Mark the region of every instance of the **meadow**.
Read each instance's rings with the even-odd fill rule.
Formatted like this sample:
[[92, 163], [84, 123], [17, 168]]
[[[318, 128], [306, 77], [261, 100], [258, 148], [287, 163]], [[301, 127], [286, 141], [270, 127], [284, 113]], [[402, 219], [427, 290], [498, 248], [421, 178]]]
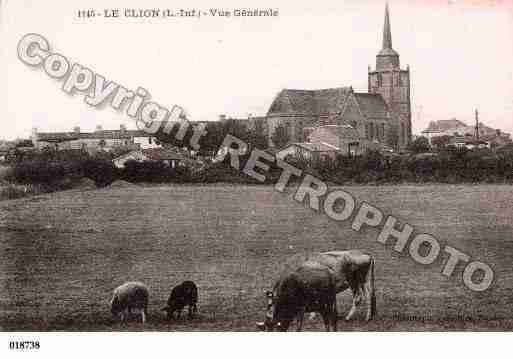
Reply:
[[[292, 199], [293, 193], [277, 193], [272, 186], [228, 185], [167, 185], [141, 186], [131, 185], [114, 188], [65, 191], [0, 202], [0, 329], [9, 331], [44, 330], [88, 331], [133, 330], [182, 331], [255, 331], [255, 322], [263, 319], [265, 308], [265, 290], [269, 288], [286, 260], [297, 253], [360, 248], [372, 253], [376, 261], [377, 319], [369, 323], [362, 321], [362, 312], [355, 321], [339, 323], [339, 330], [415, 330], [510, 330], [513, 326], [513, 267], [513, 187], [509, 185], [436, 185], [352, 186], [343, 188], [361, 201], [367, 201], [389, 214], [412, 225], [417, 231], [433, 234], [444, 245], [450, 245], [492, 266], [496, 277], [490, 289], [480, 293], [467, 290], [461, 279], [463, 266], [458, 266], [450, 279], [440, 273], [447, 256], [443, 255], [433, 264], [425, 266], [414, 262], [407, 253], [397, 255], [390, 246], [376, 242], [378, 230], [370, 227], [357, 233], [350, 228], [351, 221], [338, 223]], [[138, 280], [147, 284], [151, 290], [148, 322], [144, 325], [133, 322], [121, 326], [111, 318], [109, 303], [113, 289], [127, 280]], [[192, 321], [166, 322], [161, 311], [172, 287], [187, 279], [195, 281], [199, 288], [199, 315]], [[351, 308], [348, 294], [340, 294], [338, 300], [339, 311], [343, 316]], [[304, 330], [323, 330], [321, 319], [306, 320]]]

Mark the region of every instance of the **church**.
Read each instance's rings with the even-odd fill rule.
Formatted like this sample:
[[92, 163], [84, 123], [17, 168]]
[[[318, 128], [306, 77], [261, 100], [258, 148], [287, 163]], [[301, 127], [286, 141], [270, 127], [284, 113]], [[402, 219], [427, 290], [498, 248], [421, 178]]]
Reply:
[[[273, 134], [278, 126], [285, 128], [289, 142], [298, 144], [319, 141], [326, 145], [343, 150], [334, 144], [324, 143], [318, 134], [327, 133], [351, 133], [349, 145], [345, 151], [352, 145], [359, 146], [362, 153], [369, 148], [379, 148], [385, 146], [398, 150], [405, 149], [411, 138], [410, 68], [402, 69], [400, 65], [399, 54], [393, 49], [388, 4], [385, 11], [382, 48], [377, 55], [375, 69], [368, 68], [368, 92], [362, 93], [354, 91], [352, 87], [344, 87], [315, 90], [295, 89], [284, 89], [275, 97], [266, 115], [269, 144], [273, 146]], [[318, 135], [312, 137], [312, 132]], [[322, 129], [331, 129], [323, 132]]]

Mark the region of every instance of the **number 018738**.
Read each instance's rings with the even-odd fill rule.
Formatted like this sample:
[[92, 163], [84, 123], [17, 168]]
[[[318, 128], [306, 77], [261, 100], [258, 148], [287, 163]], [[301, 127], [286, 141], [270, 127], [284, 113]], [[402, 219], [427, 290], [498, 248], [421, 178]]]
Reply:
[[10, 341], [9, 344], [9, 349], [14, 350], [35, 350], [40, 349], [40, 345], [39, 341]]

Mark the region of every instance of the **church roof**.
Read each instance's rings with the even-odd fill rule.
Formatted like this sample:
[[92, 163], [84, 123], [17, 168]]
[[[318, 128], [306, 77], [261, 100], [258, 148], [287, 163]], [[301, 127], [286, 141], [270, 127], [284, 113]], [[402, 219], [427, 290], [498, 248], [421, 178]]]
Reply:
[[269, 109], [268, 114], [277, 113], [290, 113], [313, 114], [324, 114], [340, 112], [347, 97], [353, 90], [349, 87], [334, 88], [315, 90], [308, 90], [286, 89], [282, 90], [277, 96]]
[[278, 94], [270, 108], [268, 114], [286, 113], [293, 114], [307, 114], [311, 115], [332, 114], [337, 115], [341, 113], [346, 102], [350, 94], [354, 94], [354, 97], [363, 115], [367, 118], [388, 118], [388, 108], [384, 100], [380, 94], [358, 93], [354, 93], [351, 87], [336, 88], [316, 90], [307, 90], [285, 89]]
[[354, 93], [355, 97], [360, 109], [365, 117], [370, 118], [387, 118], [388, 112], [388, 108], [383, 98], [380, 94], [358, 93]]

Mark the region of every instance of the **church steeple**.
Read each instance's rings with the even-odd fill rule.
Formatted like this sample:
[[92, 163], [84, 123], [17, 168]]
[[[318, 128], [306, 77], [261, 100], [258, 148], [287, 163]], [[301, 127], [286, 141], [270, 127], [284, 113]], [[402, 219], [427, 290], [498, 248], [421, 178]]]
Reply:
[[399, 67], [399, 56], [397, 52], [392, 48], [392, 39], [390, 21], [388, 4], [387, 2], [385, 9], [385, 14], [383, 32], [383, 45], [381, 50], [377, 56], [376, 68], [379, 70], [384, 69], [391, 67]]
[[396, 144], [394, 139], [390, 144], [393, 147], [405, 148], [411, 139], [411, 113], [410, 90], [410, 71], [408, 66], [405, 70], [400, 68], [399, 54], [393, 49], [392, 45], [391, 24], [388, 4], [386, 4], [384, 17], [382, 47], [376, 57], [376, 67], [374, 71], [369, 68], [368, 75], [368, 85], [369, 93], [374, 94], [379, 94], [387, 104], [391, 114], [391, 119], [389, 123], [391, 133], [396, 133], [393, 137], [398, 139]]
[[385, 9], [385, 18], [383, 32], [383, 45], [382, 49], [392, 49], [392, 41], [390, 24], [388, 3], [387, 2]]

